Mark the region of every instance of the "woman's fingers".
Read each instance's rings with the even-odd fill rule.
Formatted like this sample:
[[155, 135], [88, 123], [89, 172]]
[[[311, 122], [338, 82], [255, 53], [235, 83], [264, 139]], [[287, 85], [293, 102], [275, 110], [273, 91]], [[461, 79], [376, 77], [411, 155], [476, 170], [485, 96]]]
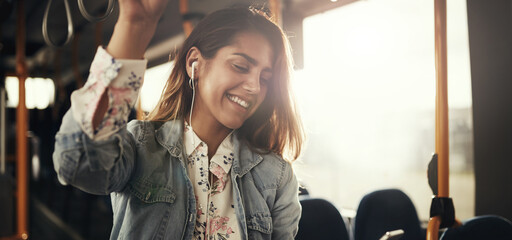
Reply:
[[142, 58], [147, 47], [153, 35], [159, 20], [166, 8], [168, 0], [119, 0], [120, 10], [120, 15], [115, 27], [114, 32], [110, 40], [107, 50], [114, 58]]
[[159, 20], [166, 8], [168, 0], [119, 0], [120, 10], [120, 19], [126, 21], [130, 21], [155, 22]]

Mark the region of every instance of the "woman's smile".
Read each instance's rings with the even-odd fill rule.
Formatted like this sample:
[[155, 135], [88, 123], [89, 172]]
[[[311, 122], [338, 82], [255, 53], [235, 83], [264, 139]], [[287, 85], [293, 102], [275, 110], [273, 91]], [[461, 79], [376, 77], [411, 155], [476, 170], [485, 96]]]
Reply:
[[246, 110], [249, 109], [250, 105], [251, 105], [248, 101], [244, 100], [241, 98], [237, 96], [226, 93], [226, 97], [231, 101]]

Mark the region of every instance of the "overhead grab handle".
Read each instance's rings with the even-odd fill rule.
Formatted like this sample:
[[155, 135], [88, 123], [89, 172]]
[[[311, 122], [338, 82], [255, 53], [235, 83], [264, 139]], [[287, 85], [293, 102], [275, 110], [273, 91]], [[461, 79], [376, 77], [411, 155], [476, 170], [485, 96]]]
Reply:
[[84, 18], [85, 18], [89, 21], [94, 23], [97, 22], [102, 21], [109, 17], [112, 13], [114, 8], [114, 0], [109, 0], [108, 3], [107, 9], [104, 15], [100, 17], [95, 17], [89, 14], [86, 9], [84, 4], [83, 0], [78, 0], [78, 6], [80, 11]]
[[73, 25], [70, 8], [69, 5], [68, 0], [64, 0], [65, 7], [67, 20], [68, 24], [68, 33], [65, 41], [61, 44], [60, 45], [55, 43], [50, 39], [48, 31], [48, 19], [49, 11], [53, 0], [49, 0], [49, 1], [44, 14], [42, 28], [42, 34], [44, 39], [46, 43], [47, 44], [54, 47], [61, 47], [65, 45], [70, 41], [73, 36], [74, 32]]

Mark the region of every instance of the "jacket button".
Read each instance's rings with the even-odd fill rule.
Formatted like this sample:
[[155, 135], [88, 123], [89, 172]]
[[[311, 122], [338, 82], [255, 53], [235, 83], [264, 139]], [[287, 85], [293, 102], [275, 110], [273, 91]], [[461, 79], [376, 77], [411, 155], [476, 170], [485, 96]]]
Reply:
[[176, 147], [172, 147], [171, 151], [171, 155], [173, 155], [175, 157], [179, 156], [179, 150], [180, 152], [179, 148]]

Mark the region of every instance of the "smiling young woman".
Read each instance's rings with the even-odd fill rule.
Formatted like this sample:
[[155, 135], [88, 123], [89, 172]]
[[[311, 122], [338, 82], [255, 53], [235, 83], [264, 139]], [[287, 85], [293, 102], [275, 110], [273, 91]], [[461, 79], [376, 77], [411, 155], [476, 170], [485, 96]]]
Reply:
[[60, 130], [56, 137], [54, 164], [61, 183], [69, 184], [94, 194], [111, 194], [114, 218], [111, 239], [292, 239], [296, 233], [300, 216], [300, 205], [298, 201], [298, 185], [290, 164], [299, 156], [303, 140], [302, 126], [296, 112], [289, 83], [292, 64], [287, 40], [281, 29], [262, 12], [252, 8], [229, 8], [212, 13], [198, 24], [179, 51], [173, 69], [157, 106], [144, 121], [135, 120], [127, 123], [128, 115], [139, 93], [146, 61], [140, 59], [150, 40], [166, 2], [161, 0], [120, 0], [121, 14], [107, 49], [99, 48], [91, 67], [89, 78], [85, 86], [71, 94], [72, 107], [65, 116]]
[[[259, 108], [255, 109], [252, 117], [247, 119], [238, 130], [241, 137], [250, 143], [252, 148], [276, 153], [290, 161], [295, 160], [300, 154], [304, 137], [302, 124], [296, 110], [290, 85], [290, 78], [293, 65], [288, 41], [281, 29], [266, 16], [263, 12], [256, 9], [244, 9], [244, 11], [233, 11], [233, 9], [224, 9], [213, 13], [208, 16], [198, 25], [187, 39], [178, 54], [176, 60], [176, 64], [170, 76], [171, 81], [167, 81], [164, 91], [157, 106], [148, 116], [148, 120], [161, 121], [184, 118], [190, 109], [192, 98], [192, 89], [187, 85], [190, 73], [188, 73], [186, 63], [188, 50], [196, 47], [201, 53], [202, 58], [213, 59], [220, 49], [234, 43], [230, 48], [243, 48], [239, 44], [244, 44], [244, 51], [254, 50], [253, 47], [267, 42], [271, 48], [271, 60], [268, 71], [263, 72], [261, 77], [268, 86], [266, 97]], [[249, 65], [253, 59], [242, 52], [234, 55], [233, 57], [240, 56], [239, 62], [245, 57], [247, 63], [232, 66], [243, 72], [245, 65]], [[235, 34], [243, 34], [246, 38], [236, 42]], [[247, 46], [246, 40], [250, 40], [251, 46]]]

